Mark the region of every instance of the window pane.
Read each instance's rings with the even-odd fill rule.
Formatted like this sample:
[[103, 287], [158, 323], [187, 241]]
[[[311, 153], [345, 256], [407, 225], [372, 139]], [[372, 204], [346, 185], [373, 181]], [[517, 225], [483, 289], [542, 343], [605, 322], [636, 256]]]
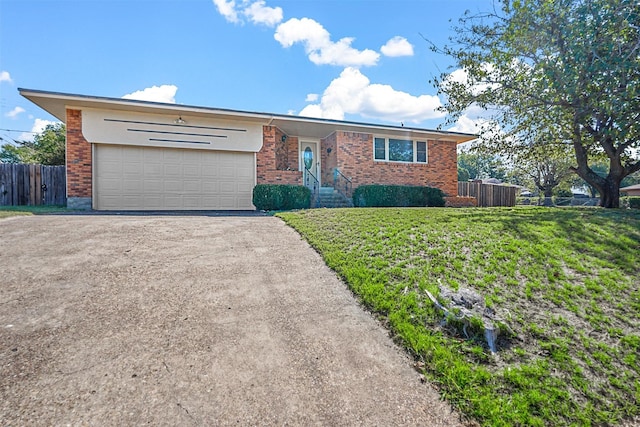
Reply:
[[375, 138], [374, 149], [374, 159], [379, 160], [385, 160], [385, 139], [383, 138]]
[[409, 140], [389, 139], [389, 161], [396, 161], [413, 162], [413, 141]]
[[419, 162], [426, 163], [427, 161], [427, 147], [426, 142], [417, 141], [416, 146], [416, 161]]

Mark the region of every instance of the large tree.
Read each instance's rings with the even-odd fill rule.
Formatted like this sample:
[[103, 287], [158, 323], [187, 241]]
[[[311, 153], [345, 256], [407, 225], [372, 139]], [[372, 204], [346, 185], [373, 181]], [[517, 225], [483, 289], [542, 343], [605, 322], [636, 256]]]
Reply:
[[62, 123], [48, 124], [43, 131], [35, 135], [33, 141], [16, 141], [16, 144], [6, 143], [0, 147], [0, 161], [7, 163], [36, 163], [46, 165], [65, 165], [66, 126]]
[[[572, 170], [597, 190], [601, 197], [601, 207], [618, 207], [620, 182], [628, 175], [640, 170], [640, 14], [637, 0], [501, 0], [487, 13], [464, 15], [449, 45], [435, 49], [454, 57], [459, 71], [440, 75], [435, 81], [446, 98], [445, 108], [454, 120], [465, 114], [469, 107], [480, 107], [486, 109], [491, 118], [480, 132], [487, 144], [499, 153], [505, 155], [527, 151], [541, 134], [547, 134], [549, 143], [571, 146], [573, 161]], [[607, 174], [603, 177], [592, 169], [592, 163], [605, 156], [608, 164]]]

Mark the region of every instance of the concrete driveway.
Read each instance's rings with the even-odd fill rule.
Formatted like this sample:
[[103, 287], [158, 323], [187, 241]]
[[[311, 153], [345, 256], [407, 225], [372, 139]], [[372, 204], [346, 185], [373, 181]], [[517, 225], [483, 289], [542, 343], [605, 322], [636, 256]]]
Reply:
[[323, 263], [319, 255], [279, 219], [271, 217], [143, 216], [76, 216], [21, 216], [0, 221], [0, 425], [332, 425], [459, 425], [458, 418], [430, 386], [421, 382], [409, 359], [392, 343], [385, 330], [359, 306], [343, 283]]

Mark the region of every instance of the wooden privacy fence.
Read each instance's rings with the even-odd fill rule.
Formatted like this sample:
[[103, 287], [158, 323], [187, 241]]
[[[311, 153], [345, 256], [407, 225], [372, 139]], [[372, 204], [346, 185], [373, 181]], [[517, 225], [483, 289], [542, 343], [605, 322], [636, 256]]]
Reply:
[[478, 203], [477, 205], [482, 207], [505, 206], [516, 206], [516, 197], [517, 187], [513, 186], [489, 184], [482, 183], [481, 181], [475, 181], [473, 182], [458, 182], [458, 196], [473, 197], [477, 199]]
[[0, 164], [0, 206], [33, 205], [64, 205], [66, 201], [66, 179], [65, 166], [48, 166], [32, 164]]

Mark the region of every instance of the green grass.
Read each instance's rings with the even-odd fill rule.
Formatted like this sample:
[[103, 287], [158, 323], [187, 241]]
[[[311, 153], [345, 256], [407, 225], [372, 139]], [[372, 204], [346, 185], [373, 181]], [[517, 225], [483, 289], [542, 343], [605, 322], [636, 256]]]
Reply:
[[[524, 208], [464, 209], [324, 209], [279, 213], [279, 217], [303, 235], [330, 267], [339, 274], [367, 308], [378, 315], [417, 362], [428, 379], [438, 387], [442, 395], [469, 417], [487, 426], [512, 425], [613, 425], [640, 415], [640, 212], [594, 209]], [[498, 340], [498, 355], [493, 357], [480, 339], [466, 339], [442, 321], [442, 316], [426, 297], [425, 289], [437, 296], [441, 288], [470, 288], [480, 293], [504, 321], [504, 332]]]
[[0, 206], [0, 219], [14, 216], [29, 215], [33, 215], [68, 212], [67, 207], [61, 206], [45, 205], [47, 206]]

